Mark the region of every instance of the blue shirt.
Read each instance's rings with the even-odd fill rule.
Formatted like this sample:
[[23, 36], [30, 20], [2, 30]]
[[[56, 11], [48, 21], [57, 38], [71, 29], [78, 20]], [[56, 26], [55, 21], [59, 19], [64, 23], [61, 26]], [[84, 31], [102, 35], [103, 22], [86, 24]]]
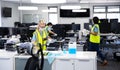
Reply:
[[98, 29], [96, 25], [93, 30], [94, 32], [98, 32]]
[[32, 41], [36, 41], [36, 36], [37, 35], [33, 34], [32, 39]]

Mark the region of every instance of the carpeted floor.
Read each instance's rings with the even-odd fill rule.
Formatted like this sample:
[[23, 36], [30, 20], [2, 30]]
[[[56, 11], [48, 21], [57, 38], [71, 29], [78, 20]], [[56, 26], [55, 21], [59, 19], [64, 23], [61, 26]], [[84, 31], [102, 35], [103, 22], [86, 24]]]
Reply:
[[104, 66], [102, 66], [100, 62], [97, 62], [97, 70], [120, 70], [120, 60], [119, 62], [115, 60], [108, 60], [108, 65]]

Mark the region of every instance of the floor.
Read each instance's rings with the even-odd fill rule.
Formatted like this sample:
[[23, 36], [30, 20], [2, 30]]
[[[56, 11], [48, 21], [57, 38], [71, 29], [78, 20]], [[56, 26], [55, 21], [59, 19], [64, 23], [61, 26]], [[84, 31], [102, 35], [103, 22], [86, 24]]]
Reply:
[[[97, 65], [97, 70], [120, 70], [120, 61], [118, 61], [113, 58], [107, 57], [108, 63], [108, 65], [104, 66], [102, 66], [100, 61], [99, 60], [98, 58]], [[77, 47], [77, 50], [80, 51], [82, 51], [80, 50], [84, 48], [81, 47]]]
[[120, 70], [120, 61], [112, 60], [108, 60], [108, 65], [104, 66], [102, 66], [100, 62], [97, 62], [97, 70]]

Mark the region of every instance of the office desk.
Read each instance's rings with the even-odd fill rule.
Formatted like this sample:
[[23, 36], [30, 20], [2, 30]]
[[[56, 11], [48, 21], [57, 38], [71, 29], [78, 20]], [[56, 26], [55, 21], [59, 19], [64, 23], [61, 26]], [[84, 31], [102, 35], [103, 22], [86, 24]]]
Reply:
[[[89, 51], [85, 52], [83, 51], [79, 52], [79, 50], [76, 54], [76, 55], [65, 54], [64, 55], [62, 51], [48, 51], [54, 54], [57, 54], [58, 53], [63, 55], [59, 56], [55, 56], [55, 59], [52, 64], [49, 64], [47, 57], [48, 56], [45, 56], [44, 67], [44, 69], [42, 70], [89, 70], [87, 69], [92, 70], [97, 70], [97, 66], [96, 62], [97, 64], [96, 57], [96, 52], [87, 52]], [[11, 52], [3, 50], [0, 50], [0, 70], [24, 70], [25, 65], [29, 57], [31, 57], [30, 55], [26, 55], [22, 54], [23, 55], [18, 55], [17, 52]]]
[[104, 36], [120, 36], [120, 34], [108, 33], [102, 33], [99, 35]]
[[[55, 59], [52, 64], [49, 64], [48, 59], [47, 61], [47, 56], [45, 56], [45, 58], [44, 69], [42, 70], [89, 70], [87, 69], [92, 70], [97, 70], [97, 66], [96, 62], [97, 64], [96, 59], [96, 52], [84, 52], [80, 51], [82, 52], [77, 52], [77, 54], [75, 55], [63, 54], [62, 53], [62, 51], [51, 51], [51, 52], [56, 54], [57, 53], [61, 53], [63, 55], [59, 56], [56, 56]], [[15, 55], [15, 70], [24, 70], [25, 65], [27, 60], [30, 56], [28, 55]]]
[[18, 52], [12, 52], [4, 50], [0, 50], [0, 70], [14, 70], [14, 55], [18, 54], [16, 53]]
[[[32, 57], [29, 55], [15, 55], [14, 59], [15, 57], [15, 62], [14, 60], [15, 64], [14, 69], [17, 70], [24, 70], [26, 63], [29, 57]], [[44, 66], [43, 70], [52, 70], [51, 65], [51, 63], [50, 65], [46, 57], [44, 57]]]
[[53, 64], [52, 66], [52, 70], [89, 70], [87, 69], [92, 70], [97, 70], [96, 61], [96, 53], [94, 52], [77, 52], [77, 54], [75, 55], [71, 55], [67, 54], [62, 56], [56, 57], [56, 59]]

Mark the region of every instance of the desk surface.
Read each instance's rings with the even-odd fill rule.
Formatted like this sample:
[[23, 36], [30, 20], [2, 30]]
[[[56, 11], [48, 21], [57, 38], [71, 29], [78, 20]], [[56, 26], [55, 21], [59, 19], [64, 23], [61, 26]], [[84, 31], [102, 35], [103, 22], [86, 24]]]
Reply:
[[[26, 62], [28, 58], [32, 56], [28, 55], [24, 55], [26, 54], [20, 55], [19, 55], [15, 52], [11, 52], [4, 50], [0, 50], [0, 58], [3, 58], [1, 59], [2, 63], [0, 62], [3, 67], [1, 70], [23, 70], [26, 63], [25, 60]], [[56, 59], [60, 60], [58, 59], [62, 60], [61, 59], [63, 60], [62, 64], [64, 64], [63, 66], [66, 64], [63, 63], [65, 58], [65, 61], [67, 59], [68, 62], [66, 63], [71, 63], [69, 65], [72, 63], [68, 61], [68, 60], [73, 59], [78, 59], [79, 60], [80, 58], [80, 61], [83, 60], [82, 62], [83, 64], [84, 59], [86, 64], [86, 59], [89, 60], [93, 60], [93, 63], [95, 59], [96, 61], [96, 52], [92, 52], [86, 51], [87, 52], [81, 51], [79, 51], [75, 54], [77, 55], [62, 54], [64, 53], [61, 51], [47, 51], [45, 52], [50, 52], [54, 54], [61, 54], [63, 55], [57, 56], [55, 56], [55, 61]], [[45, 62], [46, 67], [45, 65], [44, 70], [54, 70], [56, 64], [56, 60], [53, 64], [51, 68], [50, 66], [52, 65], [48, 64], [47, 56], [45, 56], [46, 61]], [[93, 65], [96, 65], [94, 62]], [[7, 61], [6, 63], [6, 59], [7, 57]], [[96, 68], [96, 66], [94, 66], [95, 68]], [[3, 60], [4, 57], [4, 62]], [[89, 63], [88, 61], [87, 63]], [[91, 62], [90, 64], [92, 64]], [[55, 70], [57, 70], [56, 68]], [[63, 70], [65, 70], [64, 68]], [[84, 68], [83, 70], [85, 70]], [[93, 70], [92, 68], [91, 70]], [[97, 69], [95, 69], [93, 69], [95, 70]], [[59, 67], [59, 64], [58, 65]]]
[[16, 52], [7, 51], [3, 49], [4, 50], [0, 50], [0, 58], [8, 58], [13, 57], [18, 53]]
[[[87, 52], [81, 51], [77, 51], [77, 53], [75, 54], [70, 54], [72, 55], [68, 54], [68, 51], [65, 55], [62, 51], [47, 51], [54, 54], [59, 54], [59, 56], [55, 56], [55, 58], [60, 59], [92, 59], [96, 58], [96, 52], [92, 52], [86, 51]], [[26, 55], [22, 54], [24, 55], [15, 55], [15, 58], [27, 58], [32, 57], [30, 55]], [[45, 59], [47, 59], [47, 56], [44, 56]]]
[[[59, 56], [55, 56], [55, 58], [62, 59], [84, 59], [84, 58], [88, 59], [92, 58], [96, 58], [96, 52], [84, 51], [77, 51], [77, 53], [75, 54], [69, 54], [67, 50], [65, 55], [63, 52], [64, 51], [44, 51], [47, 52], [54, 54], [59, 54]], [[5, 57], [3, 58], [8, 57], [22, 58], [28, 58], [32, 56], [30, 55], [26, 55], [24, 54], [18, 55], [17, 52], [11, 52], [3, 50], [0, 50], [0, 58], [1, 58]], [[44, 57], [47, 58], [47, 56]]]
[[114, 35], [119, 36], [120, 34], [108, 33], [102, 33], [99, 35], [104, 36], [108, 36], [112, 35], [113, 36]]

